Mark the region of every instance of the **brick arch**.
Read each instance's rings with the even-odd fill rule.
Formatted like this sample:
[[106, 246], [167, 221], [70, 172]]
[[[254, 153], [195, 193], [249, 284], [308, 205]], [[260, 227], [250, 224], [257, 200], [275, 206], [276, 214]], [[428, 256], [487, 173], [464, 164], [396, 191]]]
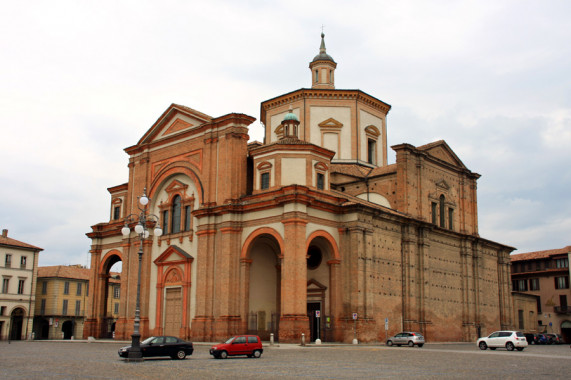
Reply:
[[330, 244], [333, 256], [333, 259], [340, 260], [341, 258], [338, 247], [337, 243], [333, 237], [328, 232], [321, 230], [317, 230], [310, 234], [310, 235], [307, 239], [306, 246], [306, 250], [308, 250], [311, 243], [315, 238], [319, 237], [323, 237]]
[[280, 256], [284, 251], [284, 244], [283, 239], [279, 233], [275, 229], [268, 227], [260, 227], [251, 233], [247, 238], [242, 246], [242, 250], [241, 252], [240, 259], [248, 259], [250, 248], [257, 237], [264, 235], [269, 235], [273, 237], [278, 243], [280, 251]]
[[[91, 317], [86, 320], [84, 327], [84, 339], [88, 336], [93, 336], [97, 338], [108, 338], [110, 331], [107, 330], [107, 317], [108, 299], [109, 295], [106, 290], [109, 285], [109, 275], [111, 267], [117, 262], [121, 261], [124, 262], [123, 257], [128, 254], [128, 248], [125, 247], [125, 252], [115, 249], [109, 251], [99, 259], [97, 266], [94, 266], [90, 276], [89, 289], [91, 304], [90, 309]], [[121, 286], [124, 286], [122, 276], [121, 281]], [[121, 321], [121, 315], [120, 317], [118, 321]]]
[[[110, 269], [112, 265], [119, 261], [124, 261], [123, 258], [122, 252], [118, 250], [114, 249], [106, 253], [104, 257], [101, 260], [99, 266], [98, 274], [101, 275], [107, 275], [107, 274]], [[112, 256], [116, 256], [120, 259], [118, 260], [113, 261], [112, 260]], [[110, 265], [109, 263], [112, 261], [112, 263]]]
[[199, 204], [203, 203], [204, 199], [204, 190], [202, 182], [199, 175], [193, 169], [190, 164], [182, 162], [176, 162], [168, 165], [158, 173], [153, 180], [150, 187], [149, 192], [149, 197], [153, 197], [155, 193], [162, 183], [163, 183], [171, 177], [175, 175], [182, 174], [186, 175], [194, 181], [198, 186], [198, 192]]

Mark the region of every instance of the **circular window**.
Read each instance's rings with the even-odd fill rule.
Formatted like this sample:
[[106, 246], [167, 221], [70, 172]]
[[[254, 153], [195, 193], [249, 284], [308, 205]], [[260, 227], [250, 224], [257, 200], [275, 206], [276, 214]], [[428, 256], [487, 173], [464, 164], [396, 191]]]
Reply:
[[318, 247], [312, 246], [310, 246], [308, 250], [307, 267], [308, 269], [313, 270], [318, 268], [322, 261], [322, 255], [321, 251]]

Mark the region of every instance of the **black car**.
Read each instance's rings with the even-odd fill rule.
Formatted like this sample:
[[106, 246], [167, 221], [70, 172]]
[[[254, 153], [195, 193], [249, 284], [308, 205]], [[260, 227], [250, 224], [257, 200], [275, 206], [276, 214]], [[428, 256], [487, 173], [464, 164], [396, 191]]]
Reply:
[[[149, 337], [140, 343], [141, 352], [143, 357], [148, 357], [169, 356], [173, 359], [184, 359], [188, 355], [192, 355], [193, 351], [193, 343], [185, 341], [176, 337], [168, 336], [159, 336], [155, 337]], [[131, 346], [126, 346], [119, 349], [118, 353], [120, 357], [128, 357]]]

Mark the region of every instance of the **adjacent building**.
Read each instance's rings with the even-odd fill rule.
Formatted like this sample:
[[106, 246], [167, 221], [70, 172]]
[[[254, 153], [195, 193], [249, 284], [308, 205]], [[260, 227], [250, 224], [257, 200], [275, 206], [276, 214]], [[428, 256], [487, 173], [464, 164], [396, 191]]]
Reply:
[[3, 229], [0, 238], [0, 278], [2, 282], [0, 290], [0, 340], [18, 340], [31, 338], [34, 313], [36, 279], [39, 254], [43, 249], [9, 237], [7, 229]]
[[[512, 267], [512, 289], [517, 292], [535, 296], [536, 300], [537, 324], [537, 332], [562, 334], [566, 342], [571, 342], [571, 308], [569, 304], [571, 297], [571, 292], [569, 284], [570, 274], [569, 262], [571, 253], [571, 245], [563, 248], [511, 255]], [[519, 319], [522, 313], [521, 309], [516, 311]]]
[[[36, 289], [36, 302], [34, 324], [34, 331], [35, 339], [81, 339], [83, 335], [87, 301], [89, 296], [89, 285], [90, 269], [77, 265], [66, 266], [65, 265], [38, 267], [38, 285]], [[120, 275], [112, 272], [109, 279], [108, 298], [108, 312], [103, 316], [105, 332], [101, 337], [111, 338], [115, 322], [119, 314], [120, 284]]]
[[[389, 104], [359, 89], [335, 89], [336, 61], [327, 53], [323, 34], [318, 54], [309, 62], [308, 88], [299, 89], [262, 102], [260, 119], [265, 129], [264, 141], [248, 143], [248, 128], [256, 119], [238, 112], [216, 117], [173, 103], [127, 152], [129, 175], [126, 182], [109, 188], [110, 200], [109, 220], [92, 226], [90, 300], [83, 336], [102, 336], [107, 321], [109, 268], [122, 260], [121, 295], [116, 336], [125, 340], [133, 333], [139, 264], [141, 269], [141, 336], [169, 334], [200, 341], [219, 341], [232, 334], [248, 332], [283, 342], [299, 342], [303, 333], [309, 341], [376, 342], [403, 329], [423, 332], [429, 341], [472, 341], [482, 334], [514, 326], [513, 299], [510, 286], [510, 253], [515, 248], [480, 237], [478, 228], [477, 181], [480, 175], [469, 170], [444, 140], [416, 147], [405, 143], [392, 146], [397, 162], [389, 165], [387, 140]], [[162, 236], [121, 235], [122, 227], [133, 227], [142, 213], [149, 214], [146, 228], [162, 227]]]

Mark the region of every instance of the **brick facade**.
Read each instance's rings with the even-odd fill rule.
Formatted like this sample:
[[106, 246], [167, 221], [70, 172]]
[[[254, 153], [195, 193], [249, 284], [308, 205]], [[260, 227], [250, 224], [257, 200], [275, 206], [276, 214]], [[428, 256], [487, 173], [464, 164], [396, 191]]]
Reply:
[[[175, 323], [181, 337], [201, 341], [219, 341], [232, 334], [249, 332], [284, 342], [299, 342], [303, 333], [308, 340], [376, 342], [402, 329], [422, 331], [430, 341], [469, 341], [486, 332], [513, 326], [513, 305], [509, 279], [509, 253], [514, 249], [478, 236], [476, 182], [479, 175], [468, 170], [443, 140], [417, 148], [408, 144], [395, 145], [396, 164], [387, 165], [386, 118], [391, 106], [359, 90], [335, 90], [333, 73], [337, 64], [325, 53], [324, 42], [311, 67], [319, 69], [319, 76], [312, 89], [302, 89], [262, 102], [261, 117], [266, 132], [264, 143], [248, 143], [248, 126], [256, 119], [242, 114], [231, 114], [215, 118], [173, 103], [135, 145], [125, 150], [130, 155], [128, 183], [110, 188], [112, 203], [111, 221], [95, 225], [88, 235], [92, 240], [92, 301], [84, 335], [99, 335], [105, 277], [112, 262], [123, 260], [122, 286], [123, 304], [116, 337], [126, 339], [132, 333], [137, 279], [139, 238], [134, 234], [124, 239], [120, 232], [128, 215], [140, 213], [136, 200], [145, 190], [151, 201], [146, 211], [156, 215], [165, 234], [145, 239], [142, 258], [141, 311], [141, 335], [162, 334]], [[170, 286], [166, 281], [167, 272], [172, 274]]]

